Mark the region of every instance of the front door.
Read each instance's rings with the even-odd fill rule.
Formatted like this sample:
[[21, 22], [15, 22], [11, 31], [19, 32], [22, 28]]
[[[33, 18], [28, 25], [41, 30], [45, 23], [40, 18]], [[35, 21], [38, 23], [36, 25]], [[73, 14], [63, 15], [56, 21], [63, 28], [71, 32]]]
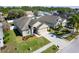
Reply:
[[35, 26], [33, 29], [33, 33], [35, 34], [39, 33], [37, 31], [37, 28]]

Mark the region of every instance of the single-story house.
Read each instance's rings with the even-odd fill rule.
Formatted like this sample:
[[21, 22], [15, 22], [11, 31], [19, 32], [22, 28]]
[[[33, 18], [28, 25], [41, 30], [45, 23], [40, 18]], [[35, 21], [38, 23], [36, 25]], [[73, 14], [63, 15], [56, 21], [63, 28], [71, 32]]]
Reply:
[[51, 14], [54, 15], [58, 15], [60, 14], [56, 11], [58, 10], [51, 11]]
[[43, 11], [39, 11], [37, 12], [38, 16], [44, 16], [44, 12]]
[[63, 20], [67, 20], [65, 19], [60, 18], [62, 17], [51, 15], [46, 15], [48, 16], [43, 16], [39, 18], [35, 19], [37, 18], [33, 19], [26, 16], [24, 16], [14, 21], [15, 25], [20, 33], [24, 36], [30, 35], [33, 34], [39, 34], [40, 31], [48, 31], [46, 30], [50, 27], [56, 27], [56, 25], [58, 25], [62, 23], [64, 22], [62, 21], [66, 22]]

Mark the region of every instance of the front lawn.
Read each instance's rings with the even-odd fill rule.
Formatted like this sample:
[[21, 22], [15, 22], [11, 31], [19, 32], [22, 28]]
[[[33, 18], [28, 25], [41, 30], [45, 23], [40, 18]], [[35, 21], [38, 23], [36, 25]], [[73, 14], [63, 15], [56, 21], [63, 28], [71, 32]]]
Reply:
[[20, 39], [17, 45], [17, 52], [25, 52], [23, 53], [27, 52], [26, 53], [32, 52], [40, 48], [50, 42], [46, 39], [42, 37], [39, 38], [34, 36], [35, 37], [32, 37], [28, 39], [25, 41], [21, 41]]
[[1, 50], [3, 51], [1, 52], [7, 53], [16, 52], [15, 47], [16, 49], [16, 37], [14, 31], [10, 30], [6, 32], [4, 32], [4, 40], [5, 48]]
[[53, 45], [47, 49], [41, 53], [55, 53], [59, 50], [57, 46]]
[[22, 40], [22, 36], [16, 36], [16, 35], [15, 31], [11, 30], [10, 30], [6, 32], [4, 32], [4, 37], [5, 35], [4, 40], [4, 42], [6, 47], [3, 49], [2, 48], [2, 52], [3, 52], [7, 53], [6, 52], [11, 53], [15, 52], [14, 53], [16, 52], [21, 53], [29, 53], [34, 51], [40, 48], [49, 43], [49, 41], [43, 37], [39, 37], [39, 38], [35, 36], [29, 38], [25, 40]]

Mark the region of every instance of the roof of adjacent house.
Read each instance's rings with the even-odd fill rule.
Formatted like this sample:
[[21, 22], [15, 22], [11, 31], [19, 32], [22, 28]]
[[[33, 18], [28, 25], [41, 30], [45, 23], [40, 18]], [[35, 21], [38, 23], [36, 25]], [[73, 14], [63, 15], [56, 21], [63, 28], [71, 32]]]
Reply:
[[3, 31], [2, 26], [3, 26], [1, 22], [0, 25], [0, 38], [3, 38]]
[[33, 15], [33, 12], [31, 11], [26, 11], [26, 15]]
[[38, 21], [42, 23], [51, 24], [56, 24], [58, 17], [59, 16], [48, 15], [47, 16], [43, 16], [37, 19], [28, 18], [27, 16], [24, 16], [16, 20], [15, 21], [16, 26], [17, 26], [22, 30], [27, 30], [28, 29], [28, 25], [32, 25], [31, 26], [37, 22]]

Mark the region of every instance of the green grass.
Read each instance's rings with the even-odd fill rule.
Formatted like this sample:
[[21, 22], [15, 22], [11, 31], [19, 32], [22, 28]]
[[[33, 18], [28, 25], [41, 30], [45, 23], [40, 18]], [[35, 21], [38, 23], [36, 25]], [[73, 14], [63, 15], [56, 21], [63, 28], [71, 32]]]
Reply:
[[15, 32], [12, 30], [8, 30], [10, 31], [4, 32], [5, 37], [4, 38], [5, 45], [8, 46], [4, 49], [3, 50], [2, 52], [10, 52], [8, 53], [12, 52], [25, 53], [29, 53], [34, 51], [49, 43], [49, 41], [43, 37], [39, 37], [39, 38], [34, 36], [29, 38], [28, 39], [23, 41], [21, 36], [16, 36]]
[[56, 53], [58, 51], [58, 47], [54, 45], [53, 45], [47, 49], [41, 53]]
[[4, 32], [4, 42], [6, 43], [10, 43], [15, 41], [16, 37], [14, 31], [10, 30], [11, 31]]
[[28, 52], [26, 53], [32, 52], [40, 48], [50, 42], [46, 39], [42, 37], [38, 38], [36, 37], [32, 37], [27, 40], [19, 43], [18, 42], [17, 48], [17, 52]]
[[17, 52], [15, 51], [16, 45], [16, 37], [14, 31], [10, 30], [11, 31], [4, 32], [4, 41], [6, 48], [1, 51], [3, 52], [7, 52], [5, 53], [10, 52]]

